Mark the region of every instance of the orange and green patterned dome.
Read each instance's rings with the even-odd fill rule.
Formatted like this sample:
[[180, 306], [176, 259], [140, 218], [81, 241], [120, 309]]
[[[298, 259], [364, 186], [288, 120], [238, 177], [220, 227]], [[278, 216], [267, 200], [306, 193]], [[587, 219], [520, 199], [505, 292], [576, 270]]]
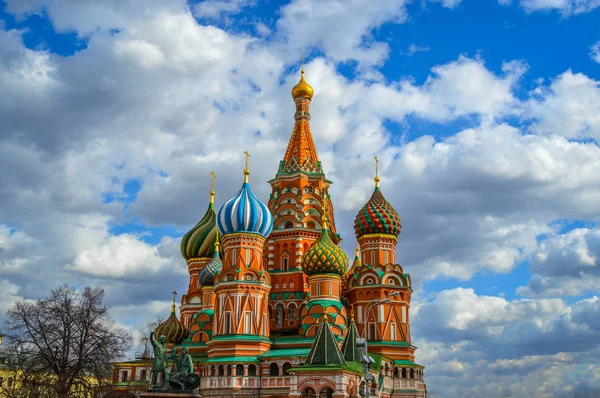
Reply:
[[327, 217], [323, 216], [323, 227], [321, 235], [317, 242], [302, 256], [302, 268], [307, 275], [326, 274], [332, 274], [343, 275], [347, 269], [348, 263], [348, 259], [344, 251], [331, 240], [327, 226]]
[[357, 238], [369, 234], [385, 234], [397, 236], [400, 234], [402, 226], [400, 216], [390, 203], [386, 199], [377, 185], [369, 200], [358, 213], [355, 219], [354, 225], [355, 233]]
[[183, 257], [187, 260], [191, 258], [212, 258], [215, 248], [215, 244], [218, 238], [216, 222], [216, 213], [213, 202], [213, 197], [214, 195], [211, 190], [211, 200], [204, 216], [193, 228], [184, 235], [181, 241], [181, 252]]

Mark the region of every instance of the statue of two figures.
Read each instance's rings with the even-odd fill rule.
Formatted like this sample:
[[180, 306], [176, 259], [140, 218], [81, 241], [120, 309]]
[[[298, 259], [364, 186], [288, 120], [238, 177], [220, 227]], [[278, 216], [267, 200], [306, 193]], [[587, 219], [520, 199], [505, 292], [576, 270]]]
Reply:
[[[151, 332], [150, 337], [153, 347], [154, 353], [154, 357], [152, 369], [152, 374], [151, 389], [161, 389], [167, 384], [168, 390], [185, 391], [191, 391], [196, 389], [200, 383], [200, 377], [194, 373], [194, 368], [191, 356], [190, 356], [186, 347], [181, 348], [181, 355], [177, 357], [177, 348], [173, 348], [170, 356], [167, 355], [166, 340], [165, 336], [160, 336], [158, 340], [154, 340], [154, 332]], [[162, 373], [162, 383], [157, 384], [158, 373]], [[169, 362], [173, 364], [169, 371]]]

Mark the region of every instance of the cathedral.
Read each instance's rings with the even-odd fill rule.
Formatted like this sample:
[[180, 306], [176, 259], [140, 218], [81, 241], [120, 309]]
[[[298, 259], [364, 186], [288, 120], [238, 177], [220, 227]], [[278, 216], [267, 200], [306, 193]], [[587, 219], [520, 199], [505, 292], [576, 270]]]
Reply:
[[[291, 91], [296, 110], [294, 116], [295, 122], [289, 143], [273, 179], [269, 181], [272, 189], [267, 203], [260, 200], [252, 191], [247, 151], [245, 168], [240, 176], [241, 188], [237, 194], [217, 209], [215, 205], [214, 175], [206, 212], [202, 218], [181, 240], [181, 254], [187, 263], [190, 277], [187, 292], [181, 297], [180, 318], [175, 317], [175, 304], [170, 317], [157, 328], [156, 334], [166, 336], [169, 347], [186, 347], [194, 359], [195, 371], [201, 378], [199, 393], [205, 397], [286, 397], [357, 398], [361, 396], [426, 398], [427, 390], [424, 381], [424, 368], [416, 363], [410, 330], [411, 278], [396, 261], [396, 246], [402, 227], [399, 214], [383, 195], [379, 175], [375, 173], [373, 193], [367, 203], [357, 212], [354, 223], [356, 250], [352, 264], [339, 245], [341, 238], [336, 229], [333, 200], [328, 190], [332, 182], [327, 179], [313, 141], [310, 126], [310, 106], [314, 91], [305, 79], [303, 69], [300, 81]], [[367, 355], [356, 345], [357, 338], [366, 339]], [[370, 361], [370, 370], [365, 371], [361, 361]]]

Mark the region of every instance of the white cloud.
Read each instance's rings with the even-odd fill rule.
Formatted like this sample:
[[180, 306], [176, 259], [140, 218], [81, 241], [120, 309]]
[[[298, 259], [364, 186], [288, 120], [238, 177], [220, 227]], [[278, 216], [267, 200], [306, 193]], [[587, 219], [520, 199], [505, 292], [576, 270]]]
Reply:
[[402, 23], [407, 17], [404, 0], [350, 0], [344, 1], [336, 0], [325, 2], [318, 0], [294, 0], [280, 9], [281, 17], [277, 22], [277, 31], [287, 43], [289, 54], [304, 54], [312, 45], [325, 52], [330, 59], [342, 62], [350, 60], [355, 60], [366, 65], [380, 65], [387, 56], [389, 51], [387, 43], [380, 41], [374, 41], [371, 35], [371, 31], [388, 22]]
[[429, 0], [435, 2], [441, 2], [444, 7], [452, 9], [458, 6], [461, 2], [461, 0]]
[[426, 52], [430, 50], [431, 49], [427, 46], [420, 46], [416, 45], [413, 43], [411, 43], [408, 48], [407, 56], [411, 56], [418, 52]]
[[600, 63], [600, 41], [597, 41], [590, 49], [590, 56], [595, 62]]
[[533, 275], [528, 284], [517, 289], [518, 294], [530, 296], [555, 296], [580, 295], [596, 291], [600, 283], [600, 230], [596, 228], [579, 228], [562, 235], [555, 236], [545, 240], [534, 253], [530, 270]]
[[238, 14], [245, 7], [247, 7], [255, 3], [251, 0], [203, 0], [194, 6], [194, 14], [200, 18], [207, 18], [217, 20], [221, 19], [221, 16]]
[[526, 12], [545, 11], [557, 11], [566, 16], [576, 14], [586, 13], [590, 12], [599, 6], [600, 6], [600, 1], [596, 0], [520, 0], [520, 5], [524, 8]]
[[537, 133], [561, 135], [570, 138], [593, 138], [600, 141], [600, 82], [580, 73], [574, 73], [569, 70], [560, 75], [547, 86], [540, 85], [532, 93], [532, 98], [526, 102], [524, 117], [534, 119], [532, 130]]

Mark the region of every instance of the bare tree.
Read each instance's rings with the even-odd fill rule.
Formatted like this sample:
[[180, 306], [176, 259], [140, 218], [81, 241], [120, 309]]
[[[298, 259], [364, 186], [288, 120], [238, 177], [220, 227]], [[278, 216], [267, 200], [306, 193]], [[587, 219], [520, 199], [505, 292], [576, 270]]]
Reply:
[[32, 394], [19, 396], [39, 396], [63, 398], [75, 396], [82, 396], [84, 391], [90, 391], [93, 385], [110, 379], [112, 368], [111, 363], [123, 358], [130, 345], [131, 337], [125, 330], [117, 326], [110, 316], [108, 308], [103, 302], [104, 296], [104, 289], [87, 287], [82, 291], [77, 291], [65, 285], [52, 291], [48, 298], [34, 302], [22, 301], [16, 303], [7, 311], [6, 332], [8, 343], [3, 351], [10, 357], [13, 371], [18, 379], [14, 381], [24, 390], [32, 389]]

